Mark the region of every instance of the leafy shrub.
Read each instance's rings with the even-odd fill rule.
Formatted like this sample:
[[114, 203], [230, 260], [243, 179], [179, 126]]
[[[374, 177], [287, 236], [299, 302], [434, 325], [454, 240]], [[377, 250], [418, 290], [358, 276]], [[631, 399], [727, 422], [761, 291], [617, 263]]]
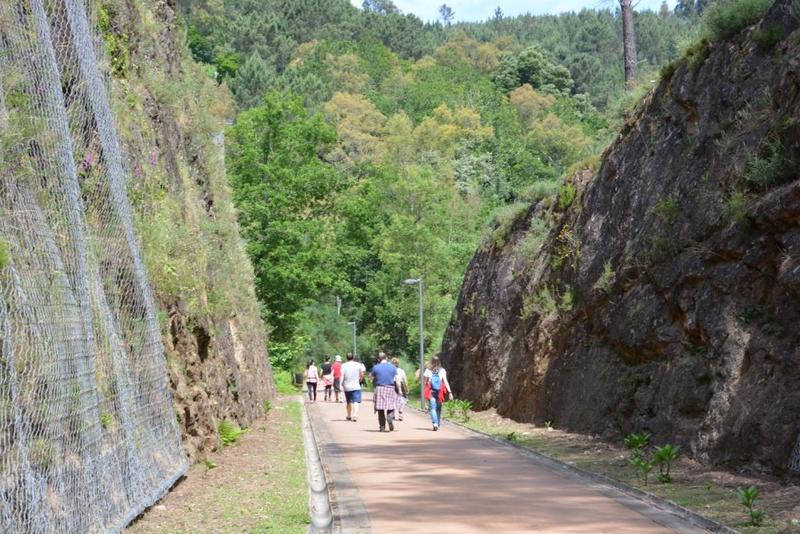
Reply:
[[457, 411], [455, 402], [456, 401], [452, 400], [444, 403], [444, 408], [447, 419], [454, 419], [456, 415], [456, 411]]
[[669, 197], [661, 200], [653, 206], [653, 212], [667, 224], [672, 224], [676, 221], [679, 214], [679, 208], [677, 200], [673, 197]]
[[527, 203], [518, 202], [504, 206], [495, 211], [492, 221], [482, 240], [483, 248], [502, 247], [506, 241], [511, 228], [516, 221], [526, 212], [529, 207]]
[[462, 399], [455, 399], [457, 411], [459, 412], [460, 416], [465, 423], [470, 419], [469, 412], [472, 407], [472, 405], [470, 401]]
[[522, 319], [530, 319], [535, 313], [543, 317], [555, 313], [558, 309], [558, 305], [549, 287], [546, 287], [533, 294], [526, 296], [523, 303]]
[[298, 392], [299, 388], [293, 384], [291, 372], [286, 370], [279, 370], [274, 373], [274, 378], [277, 392], [284, 395], [292, 395]]
[[764, 189], [788, 181], [794, 177], [795, 167], [781, 136], [778, 132], [773, 132], [758, 155], [753, 156], [748, 160], [743, 177], [747, 183], [759, 189]]
[[106, 431], [113, 423], [114, 418], [112, 414], [108, 412], [104, 412], [100, 414], [100, 419], [101, 427]]
[[720, 0], [711, 4], [704, 12], [704, 23], [707, 35], [711, 39], [717, 41], [731, 38], [745, 28], [755, 23], [762, 18], [772, 4], [774, 0]]
[[520, 257], [527, 261], [532, 261], [541, 248], [546, 238], [549, 231], [549, 226], [545, 221], [539, 218], [532, 218], [529, 229], [517, 244], [517, 251]]
[[704, 64], [710, 53], [710, 43], [707, 38], [703, 38], [688, 47], [685, 52], [685, 56], [689, 67], [693, 70], [697, 70]]
[[523, 188], [518, 195], [521, 200], [532, 202], [536, 202], [554, 195], [559, 191], [560, 187], [559, 182], [555, 180], [538, 180]]
[[772, 48], [785, 37], [785, 33], [782, 27], [775, 25], [769, 25], [771, 26], [757, 30], [753, 35], [753, 39], [764, 48], [768, 50]]
[[678, 58], [678, 60], [674, 60], [666, 64], [661, 68], [660, 73], [660, 78], [663, 80], [670, 80], [682, 62]]
[[606, 293], [609, 293], [615, 277], [615, 273], [611, 264], [610, 261], [605, 261], [603, 267], [603, 271], [601, 275], [595, 283], [593, 288], [598, 289]]
[[519, 440], [519, 437], [516, 431], [512, 431], [505, 436], [505, 439], [510, 442], [515, 442]]
[[237, 443], [243, 434], [247, 432], [247, 429], [242, 429], [236, 424], [226, 420], [222, 420], [218, 425], [218, 433], [222, 442], [223, 446], [228, 446]]
[[728, 215], [738, 221], [743, 220], [746, 216], [747, 212], [747, 208], [746, 204], [747, 200], [745, 193], [741, 191], [734, 191], [727, 200], [726, 205], [726, 210]]
[[469, 411], [472, 406], [471, 402], [463, 399], [453, 399], [446, 402], [444, 405], [446, 412], [447, 418], [452, 419], [458, 418], [465, 422], [469, 421]]
[[671, 482], [671, 475], [670, 473], [672, 464], [680, 456], [680, 448], [667, 443], [666, 445], [656, 448], [653, 457], [653, 461], [659, 468], [659, 473], [658, 478], [660, 482], [665, 483]]
[[558, 309], [564, 312], [568, 312], [572, 310], [574, 305], [574, 294], [571, 288], [568, 286], [564, 293], [562, 294], [560, 304], [559, 302]]
[[759, 494], [759, 489], [755, 486], [752, 485], [746, 488], [742, 488], [738, 490], [737, 494], [741, 503], [745, 508], [750, 519], [750, 525], [755, 526], [759, 526], [763, 521], [765, 515], [763, 510], [756, 509], [755, 504]]
[[270, 412], [272, 408], [272, 404], [271, 400], [268, 399], [263, 401], [263, 410], [265, 415], [269, 413]]
[[206, 458], [202, 460], [203, 465], [206, 467], [206, 470], [210, 470], [216, 468], [217, 464], [210, 459]]
[[559, 201], [559, 205], [562, 210], [566, 210], [571, 206], [575, 199], [577, 194], [577, 189], [574, 185], [570, 183], [566, 183], [560, 188]]

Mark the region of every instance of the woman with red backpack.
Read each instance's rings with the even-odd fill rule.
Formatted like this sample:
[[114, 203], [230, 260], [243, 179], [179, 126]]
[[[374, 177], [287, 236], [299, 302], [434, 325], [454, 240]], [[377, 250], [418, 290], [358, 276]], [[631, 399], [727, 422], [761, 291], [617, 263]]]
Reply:
[[425, 398], [428, 402], [433, 426], [433, 431], [437, 431], [441, 423], [442, 419], [441, 415], [442, 409], [442, 405], [446, 399], [452, 400], [453, 396], [447, 378], [446, 370], [442, 366], [438, 356], [433, 356], [428, 367], [423, 374], [423, 389]]

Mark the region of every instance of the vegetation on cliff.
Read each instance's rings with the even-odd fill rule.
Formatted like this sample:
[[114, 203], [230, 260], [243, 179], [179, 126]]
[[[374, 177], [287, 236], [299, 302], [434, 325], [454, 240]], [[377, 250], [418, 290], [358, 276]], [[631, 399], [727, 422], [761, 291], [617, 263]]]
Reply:
[[111, 101], [130, 176], [129, 191], [148, 275], [156, 296], [178, 420], [183, 429], [185, 447], [192, 456], [219, 446], [216, 421], [231, 417], [246, 426], [261, 413], [264, 400], [271, 397], [273, 389], [265, 345], [265, 334], [253, 288], [253, 273], [241, 239], [224, 166], [224, 122], [235, 113], [228, 91], [221, 87], [194, 61], [185, 47], [182, 21], [167, 5], [143, 0], [102, 0], [95, 5], [98, 23], [111, 74]]

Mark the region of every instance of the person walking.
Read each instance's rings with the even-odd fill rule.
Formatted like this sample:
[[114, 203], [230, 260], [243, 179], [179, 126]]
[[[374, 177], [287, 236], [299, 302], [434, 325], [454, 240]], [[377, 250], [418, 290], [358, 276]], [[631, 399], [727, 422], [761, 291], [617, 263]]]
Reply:
[[391, 359], [391, 363], [396, 367], [397, 371], [395, 378], [395, 389], [397, 396], [396, 416], [397, 420], [402, 421], [404, 408], [407, 403], [409, 389], [406, 372], [400, 366], [399, 358], [395, 357]]
[[309, 401], [313, 403], [316, 402], [317, 383], [319, 378], [319, 372], [312, 359], [308, 359], [307, 366], [304, 374], [308, 390]]
[[453, 399], [449, 383], [448, 384], [446, 371], [442, 366], [438, 356], [433, 356], [428, 367], [423, 374], [423, 388], [425, 400], [428, 400], [432, 423], [434, 432], [438, 430], [442, 420], [442, 405], [446, 398]]
[[332, 396], [333, 377], [332, 370], [332, 365], [330, 361], [330, 356], [326, 355], [324, 357], [324, 361], [321, 367], [322, 377], [324, 388], [324, 401], [327, 402], [331, 400]]
[[333, 386], [335, 398], [335, 402], [338, 403], [340, 402], [341, 381], [341, 376], [342, 360], [340, 355], [336, 355], [334, 363], [332, 364]]
[[374, 387], [374, 407], [378, 414], [379, 426], [380, 432], [384, 432], [388, 423], [389, 432], [394, 430], [394, 414], [397, 403], [397, 395], [395, 389], [395, 379], [397, 372], [397, 368], [386, 360], [386, 354], [380, 351], [377, 358], [377, 364], [373, 367], [371, 371]]
[[361, 381], [364, 375], [363, 365], [359, 362], [354, 361], [354, 357], [352, 353], [347, 353], [347, 361], [341, 366], [341, 382], [345, 395], [347, 420], [357, 421], [359, 409], [361, 401]]

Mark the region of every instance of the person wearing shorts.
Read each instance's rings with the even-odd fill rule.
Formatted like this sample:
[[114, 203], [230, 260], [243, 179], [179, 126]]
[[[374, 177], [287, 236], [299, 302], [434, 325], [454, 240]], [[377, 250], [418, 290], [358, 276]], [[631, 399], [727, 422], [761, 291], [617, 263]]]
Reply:
[[352, 353], [347, 353], [347, 362], [342, 365], [341, 370], [341, 385], [345, 393], [346, 407], [347, 421], [357, 421], [359, 409], [361, 401], [361, 386], [360, 384], [364, 374], [363, 365], [355, 361]]

